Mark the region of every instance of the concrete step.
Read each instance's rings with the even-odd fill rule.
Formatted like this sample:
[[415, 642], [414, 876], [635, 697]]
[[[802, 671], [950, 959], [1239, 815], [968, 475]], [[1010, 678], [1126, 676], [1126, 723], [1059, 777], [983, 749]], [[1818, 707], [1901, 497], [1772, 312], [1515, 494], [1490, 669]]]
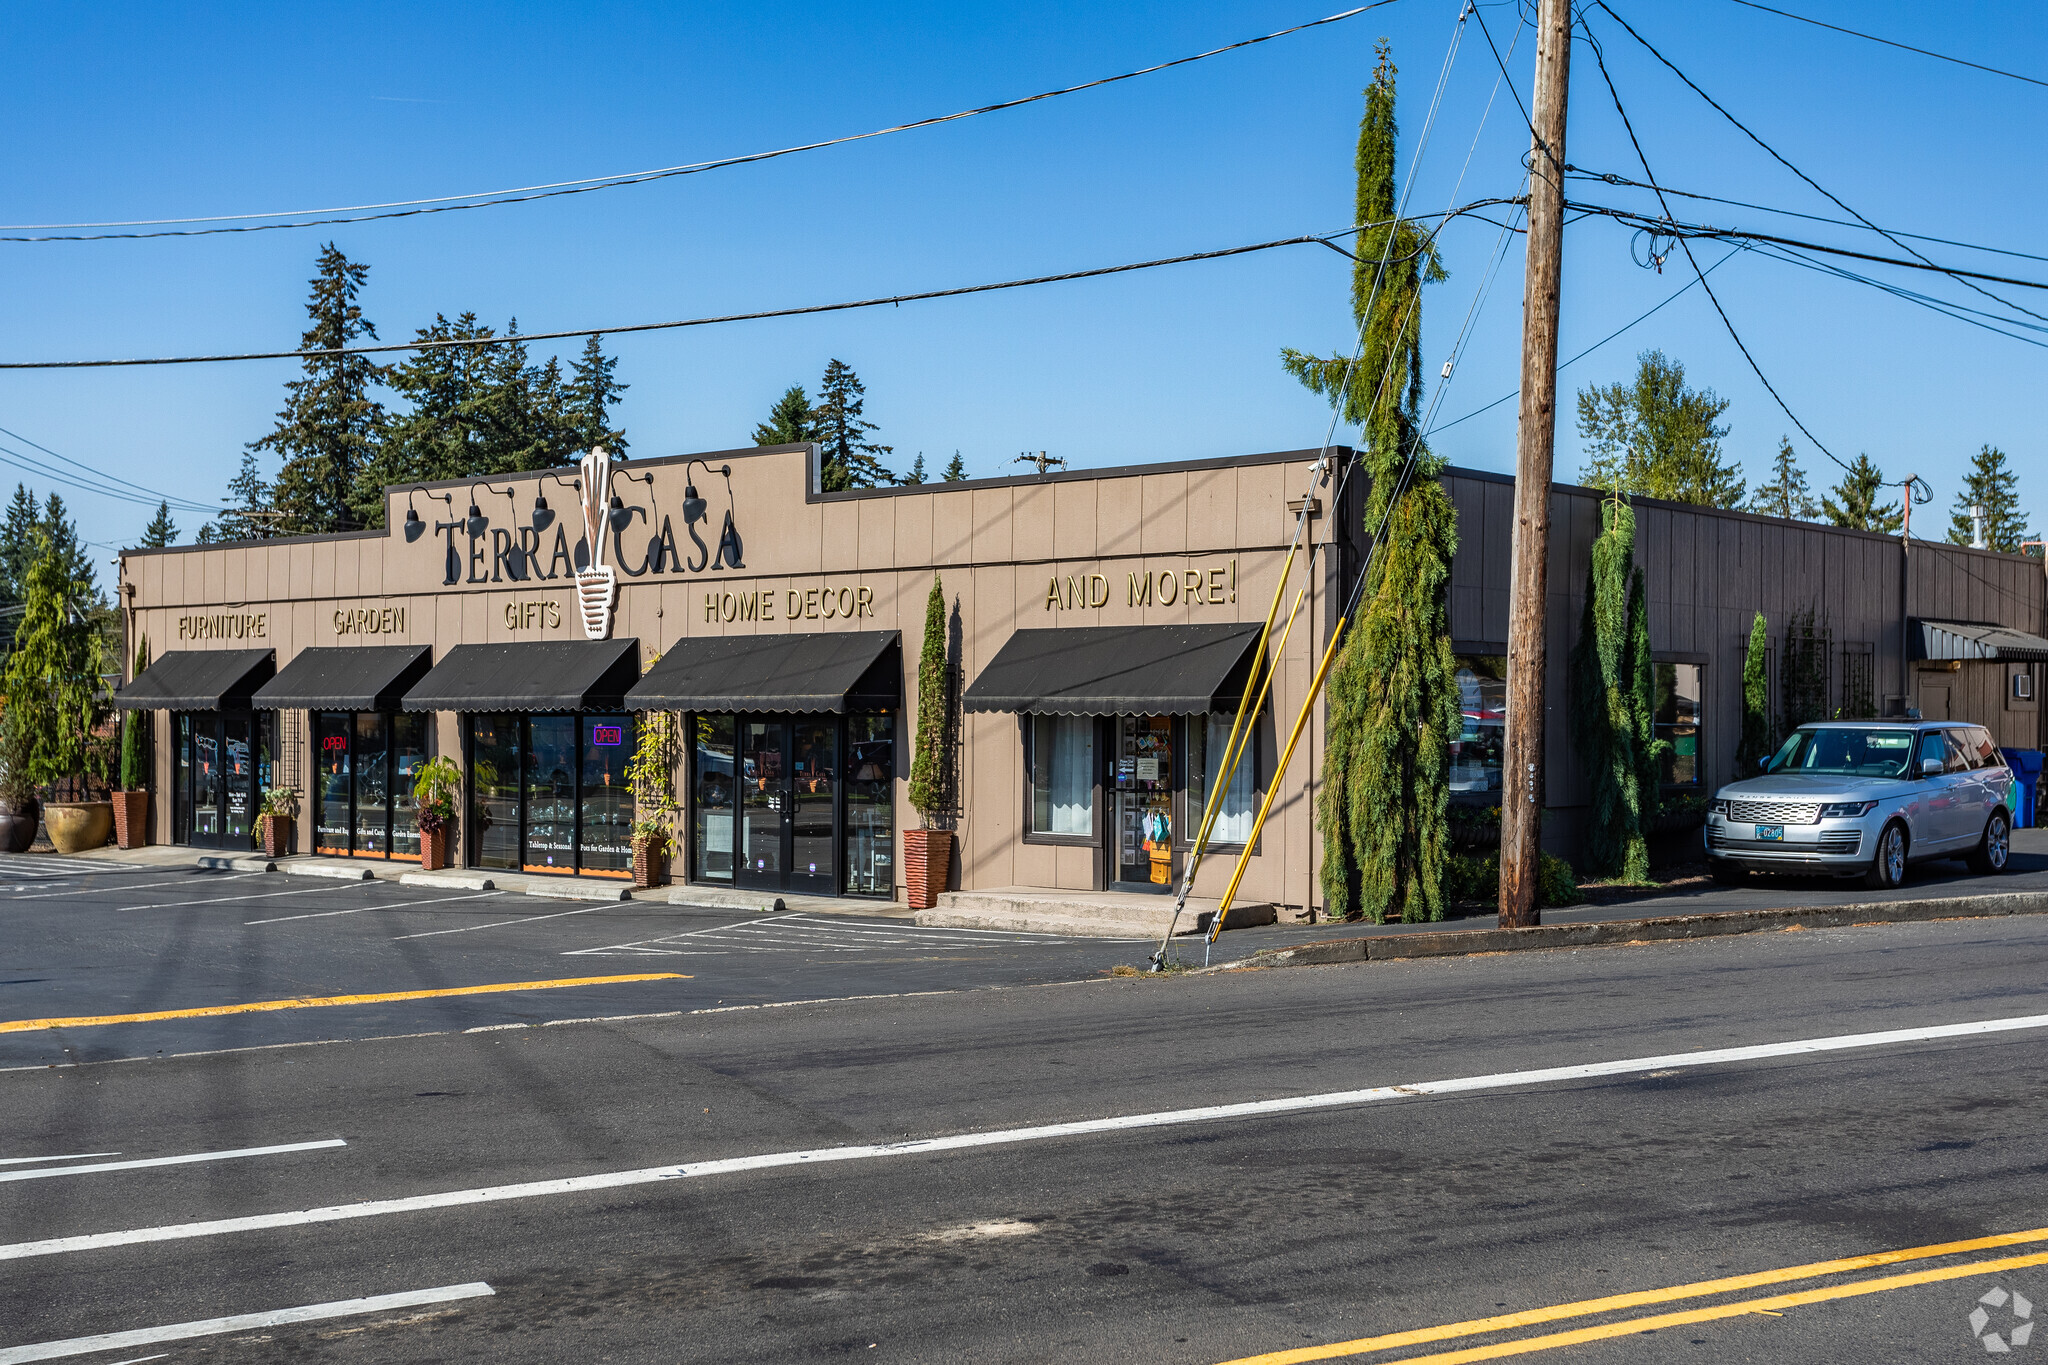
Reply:
[[[932, 927], [966, 928], [1110, 938], [1159, 938], [1172, 926], [1177, 934], [1206, 932], [1220, 903], [1214, 898], [1190, 898], [1176, 922], [1173, 918], [1174, 897], [1139, 894], [1079, 892], [1014, 887], [942, 894], [935, 909], [917, 912], [916, 923]], [[1269, 902], [1233, 904], [1226, 926], [1231, 929], [1274, 923], [1278, 913]]]

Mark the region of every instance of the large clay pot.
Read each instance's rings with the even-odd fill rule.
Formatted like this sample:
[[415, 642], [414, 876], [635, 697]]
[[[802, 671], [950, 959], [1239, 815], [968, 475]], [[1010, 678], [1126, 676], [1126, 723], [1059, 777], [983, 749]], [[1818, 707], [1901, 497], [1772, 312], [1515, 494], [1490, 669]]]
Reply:
[[0, 801], [0, 852], [11, 853], [25, 852], [34, 844], [42, 811], [39, 801], [31, 797], [19, 806]]
[[147, 841], [147, 827], [149, 804], [149, 794], [146, 790], [113, 792], [112, 799], [117, 844], [122, 850], [129, 850], [144, 846]]
[[271, 858], [290, 856], [294, 851], [295, 819], [290, 816], [268, 814], [261, 817], [261, 843], [264, 856]]
[[935, 907], [937, 896], [947, 889], [952, 855], [952, 832], [920, 828], [903, 831], [907, 902], [911, 909], [929, 909]]
[[423, 871], [435, 871], [445, 869], [448, 865], [449, 828], [444, 825], [430, 832], [423, 831], [421, 835], [421, 851], [420, 860]]
[[112, 835], [114, 818], [112, 802], [104, 801], [50, 802], [44, 805], [44, 817], [52, 844], [59, 853], [70, 854], [82, 852], [104, 846]]
[[669, 879], [670, 844], [667, 839], [652, 839], [639, 835], [632, 841], [633, 855], [632, 862], [633, 884], [636, 889], [647, 889], [666, 884]]

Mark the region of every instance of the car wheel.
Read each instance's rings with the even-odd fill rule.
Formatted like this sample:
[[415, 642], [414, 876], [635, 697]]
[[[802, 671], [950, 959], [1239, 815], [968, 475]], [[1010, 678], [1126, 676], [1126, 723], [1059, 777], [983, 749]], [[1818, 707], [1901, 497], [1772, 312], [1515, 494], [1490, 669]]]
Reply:
[[2006, 870], [2010, 851], [2010, 829], [2008, 817], [2002, 812], [1995, 812], [1987, 823], [1981, 842], [1968, 856], [1968, 865], [1973, 872], [1983, 875], [1999, 874]]
[[1725, 885], [1737, 885], [1746, 883], [1749, 875], [1746, 869], [1724, 859], [1710, 859], [1710, 875], [1715, 882]]
[[1875, 860], [1864, 878], [1864, 886], [1874, 890], [1886, 890], [1898, 887], [1903, 881], [1907, 863], [1908, 840], [1906, 830], [1902, 824], [1894, 822], [1885, 826], [1878, 838]]

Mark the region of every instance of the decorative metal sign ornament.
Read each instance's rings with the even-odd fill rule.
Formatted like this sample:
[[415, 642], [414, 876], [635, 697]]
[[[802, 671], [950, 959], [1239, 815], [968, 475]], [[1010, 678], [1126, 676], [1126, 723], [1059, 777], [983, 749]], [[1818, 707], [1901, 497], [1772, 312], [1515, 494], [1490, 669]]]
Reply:
[[581, 509], [589, 562], [576, 572], [577, 598], [583, 628], [589, 640], [602, 640], [610, 636], [617, 592], [617, 575], [612, 566], [603, 563], [608, 527], [608, 494], [611, 480], [612, 458], [603, 447], [595, 447], [579, 461]]

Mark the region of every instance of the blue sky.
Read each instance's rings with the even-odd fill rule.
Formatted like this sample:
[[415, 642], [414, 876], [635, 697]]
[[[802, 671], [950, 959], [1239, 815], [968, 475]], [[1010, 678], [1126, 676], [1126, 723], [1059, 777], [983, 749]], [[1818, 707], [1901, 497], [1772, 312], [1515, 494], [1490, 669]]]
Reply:
[[[1404, 158], [1414, 152], [1459, 11], [1456, 0], [1404, 0], [1384, 10], [1174, 71], [1009, 112], [759, 165], [535, 204], [335, 228], [163, 241], [0, 245], [4, 359], [67, 358], [279, 348], [296, 343], [313, 255], [328, 236], [372, 269], [365, 307], [388, 341], [464, 308], [535, 331], [794, 305], [1068, 270], [1339, 228], [1350, 219], [1352, 143], [1375, 38], [1390, 37], [1399, 67]], [[5, 13], [8, 222], [37, 223], [320, 208], [630, 171], [856, 132], [1148, 65], [1334, 12], [1326, 4], [693, 5], [20, 6]], [[841, 357], [861, 373], [881, 439], [937, 468], [957, 447], [975, 475], [1007, 474], [1018, 451], [1045, 449], [1082, 468], [1319, 444], [1328, 412], [1278, 370], [1278, 348], [1349, 349], [1346, 261], [1303, 246], [1230, 261], [902, 308], [616, 339], [635, 455], [742, 445], [780, 391]], [[1724, 104], [1834, 193], [1883, 226], [2048, 255], [2040, 231], [2047, 90], [1886, 49], [1717, 0], [1676, 7], [1615, 0], [1615, 8]], [[1838, 454], [1928, 476], [1944, 519], [1970, 455], [1988, 441], [2013, 455], [2030, 508], [2048, 488], [2038, 409], [2042, 352], [1859, 287], [1746, 255], [1712, 278], [1751, 351], [1810, 429]], [[291, 362], [0, 375], [0, 426], [104, 473], [210, 504], [278, 407]], [[1833, 216], [1837, 211], [1735, 132], [1596, 10], [1591, 18], [1659, 179], [1682, 188]], [[1564, 373], [1559, 477], [1580, 467], [1569, 394], [1631, 373], [1638, 350], [1660, 346], [1730, 400], [1728, 450], [1759, 474], [1790, 428], [1697, 289]], [[1527, 135], [1505, 90], [1479, 127], [1498, 69], [1469, 23], [1415, 181], [1412, 213], [1516, 190]], [[2019, 3], [1942, 7], [1795, 0], [1800, 12], [2031, 74], [2048, 75], [2048, 19]], [[1638, 269], [1627, 230], [1593, 219], [1568, 230], [1562, 353], [1589, 346], [1684, 283], [1683, 261]], [[1483, 406], [1516, 386], [1521, 260], [1519, 240], [1489, 294], [1439, 420]], [[1451, 279], [1427, 298], [1424, 354], [1434, 376], [1477, 292], [1497, 230], [1467, 219], [1442, 237]], [[1575, 51], [1569, 160], [1591, 170], [1638, 171], [1584, 44]], [[1508, 402], [1435, 438], [1454, 464], [1511, 469], [1515, 406]], [[66, 494], [91, 541], [131, 543], [152, 510], [22, 475]], [[1869, 248], [1869, 234], [1697, 203], [1697, 219]], [[1935, 259], [2039, 279], [2048, 265], [1921, 244]], [[1834, 467], [1802, 439], [1795, 443], [1817, 487], [1834, 482]], [[1534, 45], [1525, 32], [1509, 68], [1527, 98]], [[1504, 48], [1518, 20], [1505, 3], [1483, 13]], [[1644, 205], [1627, 190], [1580, 185], [1587, 200]], [[1968, 300], [1954, 284], [1884, 272], [1912, 286]], [[2006, 292], [2048, 314], [2048, 293]]]

